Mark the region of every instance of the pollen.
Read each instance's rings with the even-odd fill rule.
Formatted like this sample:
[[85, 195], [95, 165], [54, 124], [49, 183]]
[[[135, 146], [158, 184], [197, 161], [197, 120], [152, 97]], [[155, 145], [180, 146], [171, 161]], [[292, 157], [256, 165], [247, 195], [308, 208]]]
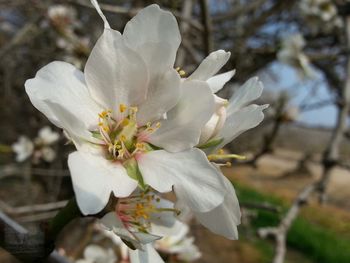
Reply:
[[122, 114], [123, 113], [127, 110], [127, 106], [124, 104], [120, 104], [119, 106], [119, 110]]

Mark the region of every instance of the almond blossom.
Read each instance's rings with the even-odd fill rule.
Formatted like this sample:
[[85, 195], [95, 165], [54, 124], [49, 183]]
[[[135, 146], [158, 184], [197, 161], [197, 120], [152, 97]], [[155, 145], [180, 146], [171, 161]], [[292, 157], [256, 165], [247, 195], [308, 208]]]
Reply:
[[285, 38], [283, 41], [281, 50], [278, 52], [277, 56], [280, 61], [289, 65], [293, 67], [297, 70], [301, 77], [313, 78], [316, 74], [312, 67], [309, 59], [307, 55], [303, 51], [304, 46], [305, 48], [306, 43], [302, 35], [298, 33], [297, 34], [291, 35]]
[[39, 70], [35, 77], [25, 82], [26, 90], [33, 105], [48, 117], [52, 123], [65, 130], [76, 146], [77, 151], [69, 155], [68, 161], [77, 202], [83, 214], [96, 214], [106, 206], [111, 194], [120, 198], [127, 197], [138, 187], [145, 190], [150, 187], [161, 193], [174, 190], [178, 201], [185, 202], [193, 211], [206, 212], [211, 210], [223, 202], [226, 193], [222, 191], [224, 186], [222, 174], [209, 161], [202, 151], [193, 147], [198, 144], [201, 130], [214, 111], [214, 101], [209, 85], [205, 81], [191, 80], [181, 83], [179, 74], [174, 68], [176, 52], [181, 40], [176, 20], [172, 14], [162, 10], [156, 5], [149, 6], [139, 12], [133, 19], [128, 22], [122, 34], [110, 28], [96, 1], [92, 1], [104, 21], [105, 29], [92, 51], [86, 64], [84, 73], [67, 63], [61, 62], [53, 62]]
[[12, 149], [16, 154], [16, 162], [22, 162], [32, 157], [33, 163], [39, 163], [40, 160], [43, 160], [47, 162], [51, 162], [55, 159], [56, 155], [55, 151], [52, 147], [53, 144], [57, 142], [59, 138], [59, 134], [51, 129], [48, 125], [39, 130], [38, 135], [33, 141], [25, 136], [20, 136], [17, 142], [12, 145]]
[[[242, 158], [234, 154], [224, 154], [221, 148], [244, 132], [259, 125], [264, 117], [263, 110], [269, 106], [252, 104], [250, 103], [261, 96], [263, 88], [262, 83], [255, 77], [251, 78], [238, 89], [229, 100], [223, 99], [216, 95], [233, 76], [235, 72], [234, 70], [215, 75], [227, 62], [231, 53], [220, 50], [212, 52], [184, 82], [195, 80], [205, 81], [210, 86], [215, 103], [215, 110], [209, 121], [205, 125], [202, 129], [198, 147], [204, 151], [208, 155], [208, 159], [213, 162], [219, 159]], [[237, 197], [234, 189], [230, 181], [223, 176], [225, 197], [223, 202], [213, 210], [205, 212], [192, 211], [197, 220], [213, 232], [224, 236], [229, 239], [238, 239], [238, 233], [237, 227], [240, 223], [240, 209]], [[180, 202], [176, 205], [183, 213], [190, 210], [186, 203]], [[219, 171], [219, 166], [214, 163]]]

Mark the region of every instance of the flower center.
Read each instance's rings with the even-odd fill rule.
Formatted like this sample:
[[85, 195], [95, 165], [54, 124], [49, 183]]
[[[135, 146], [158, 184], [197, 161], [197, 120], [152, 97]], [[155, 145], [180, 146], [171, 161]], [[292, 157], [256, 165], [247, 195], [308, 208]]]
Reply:
[[94, 137], [100, 140], [100, 144], [106, 149], [106, 158], [110, 160], [117, 160], [124, 161], [131, 158], [139, 153], [140, 153], [152, 150], [152, 147], [146, 142], [148, 137], [160, 127], [160, 123], [148, 123], [145, 125], [139, 127], [136, 120], [136, 116], [138, 109], [137, 107], [128, 107], [123, 104], [119, 104], [119, 111], [124, 117], [117, 121], [113, 116], [112, 110], [105, 110], [98, 114], [98, 129], [92, 132]]
[[147, 191], [139, 194], [135, 195], [125, 198], [120, 198], [116, 206], [116, 213], [126, 228], [134, 228], [142, 232], [147, 233], [151, 225], [151, 220], [152, 216], [159, 218], [161, 213], [168, 212], [179, 214], [179, 210], [172, 208], [165, 207], [161, 207], [160, 204], [161, 199], [153, 193]]

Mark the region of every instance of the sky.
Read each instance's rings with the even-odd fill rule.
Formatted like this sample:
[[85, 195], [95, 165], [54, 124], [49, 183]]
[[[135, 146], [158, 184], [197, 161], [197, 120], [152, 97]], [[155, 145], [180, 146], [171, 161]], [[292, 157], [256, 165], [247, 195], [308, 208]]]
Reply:
[[[272, 81], [265, 72], [260, 76], [264, 84], [266, 91], [271, 91], [276, 92], [287, 91], [291, 99], [290, 102], [291, 105], [299, 105], [307, 99], [308, 103], [316, 102], [333, 98], [328, 90], [326, 85], [322, 80], [321, 74], [317, 74], [316, 78], [311, 80], [302, 80], [294, 69], [287, 65], [277, 62], [276, 62], [271, 65], [269, 69], [275, 77]], [[334, 126], [336, 118], [336, 107], [332, 105], [301, 113], [297, 121], [313, 126], [325, 126], [327, 127]]]

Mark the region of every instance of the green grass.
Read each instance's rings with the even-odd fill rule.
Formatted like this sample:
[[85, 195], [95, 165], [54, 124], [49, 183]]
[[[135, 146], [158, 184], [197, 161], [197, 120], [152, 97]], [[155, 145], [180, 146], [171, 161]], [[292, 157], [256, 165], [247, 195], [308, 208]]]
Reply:
[[[321, 263], [350, 263], [350, 239], [343, 237], [336, 233], [332, 229], [313, 224], [305, 219], [299, 216], [294, 222], [288, 234], [287, 241], [288, 246], [296, 250], [304, 255], [314, 262]], [[278, 197], [271, 195], [263, 194], [246, 186], [235, 184], [236, 191], [240, 202], [267, 202], [282, 207], [282, 216], [288, 208], [288, 205]], [[281, 215], [274, 213], [260, 210], [256, 210], [257, 216], [252, 221], [252, 225], [255, 229], [266, 226], [276, 226], [280, 221]], [[261, 247], [263, 251], [270, 254], [269, 247]], [[323, 213], [321, 209], [319, 213]]]

